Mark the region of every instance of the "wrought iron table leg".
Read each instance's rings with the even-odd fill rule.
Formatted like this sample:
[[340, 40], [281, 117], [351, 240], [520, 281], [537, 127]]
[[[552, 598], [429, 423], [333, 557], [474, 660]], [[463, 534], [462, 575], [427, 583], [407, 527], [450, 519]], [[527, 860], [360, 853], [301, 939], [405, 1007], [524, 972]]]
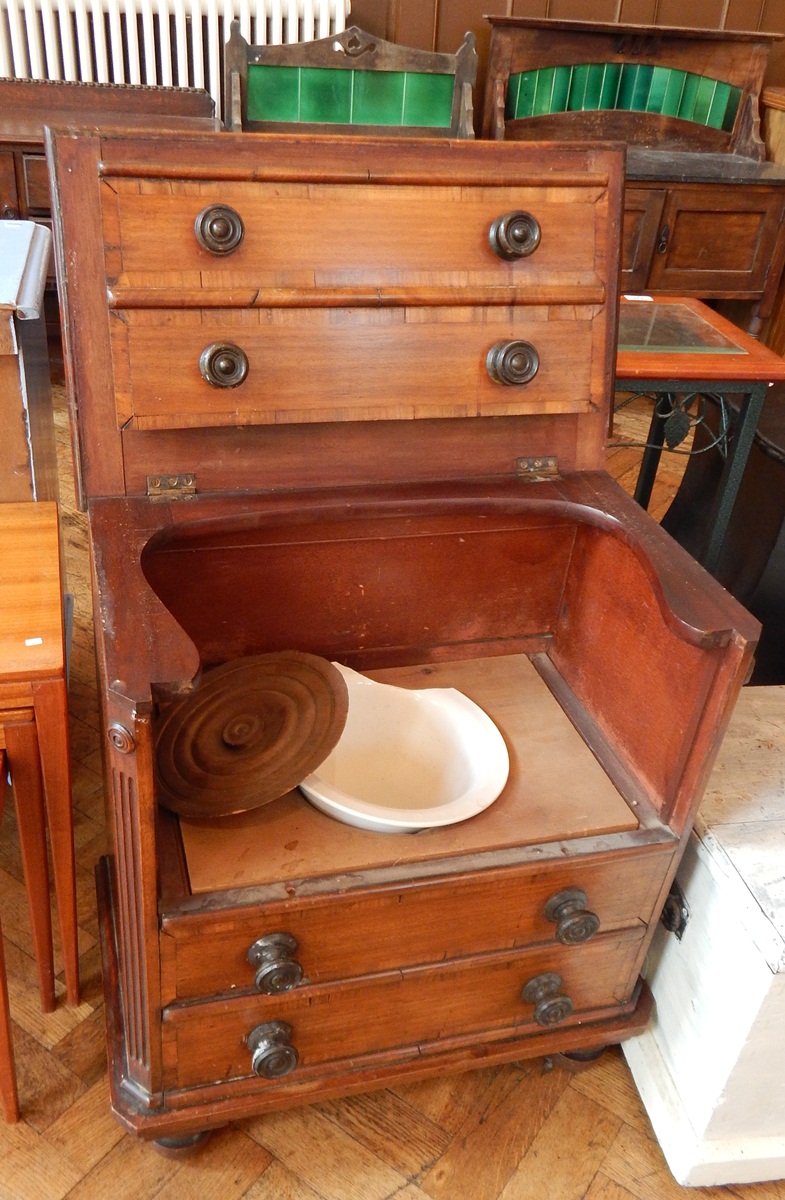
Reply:
[[646, 447], [644, 451], [634, 494], [635, 501], [644, 509], [648, 508], [664, 444], [665, 422], [672, 408], [670, 394], [662, 393], [656, 396]]
[[708, 523], [709, 535], [705, 548], [698, 561], [712, 574], [717, 566], [719, 557], [757, 426], [763, 403], [769, 386], [765, 381], [754, 385], [748, 395], [744, 397], [735, 431], [719, 484]]

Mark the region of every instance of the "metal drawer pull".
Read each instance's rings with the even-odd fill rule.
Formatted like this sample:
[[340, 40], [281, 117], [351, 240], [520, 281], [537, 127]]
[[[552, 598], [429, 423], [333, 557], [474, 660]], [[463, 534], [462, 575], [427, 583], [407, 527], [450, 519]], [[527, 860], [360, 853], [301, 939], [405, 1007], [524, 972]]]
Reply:
[[548, 920], [556, 924], [556, 938], [565, 945], [576, 945], [587, 941], [596, 934], [600, 926], [600, 921], [597, 915], [587, 909], [587, 894], [580, 889], [569, 888], [553, 896], [546, 904], [545, 915]]
[[523, 340], [498, 341], [489, 349], [486, 359], [486, 366], [488, 374], [493, 381], [506, 385], [524, 385], [533, 379], [539, 368], [539, 356], [533, 345]]
[[494, 221], [489, 230], [489, 240], [492, 251], [500, 258], [509, 261], [527, 257], [536, 250], [540, 242], [541, 230], [538, 222], [529, 212], [519, 210], [505, 214]]
[[524, 985], [521, 994], [523, 1000], [534, 1005], [534, 1019], [541, 1026], [547, 1027], [558, 1024], [570, 1016], [573, 1010], [573, 1003], [569, 997], [558, 994], [563, 980], [558, 974], [548, 972], [535, 977]]
[[669, 238], [670, 232], [668, 224], [665, 224], [662, 228], [659, 234], [659, 238], [657, 248], [658, 253], [663, 254], [668, 250]]
[[291, 1026], [282, 1021], [273, 1021], [256, 1026], [248, 1036], [245, 1042], [252, 1053], [251, 1068], [256, 1075], [268, 1079], [277, 1079], [287, 1075], [298, 1065], [298, 1054], [290, 1042], [292, 1031]]
[[232, 253], [242, 242], [244, 235], [244, 225], [238, 213], [229, 206], [217, 204], [206, 208], [196, 216], [194, 229], [196, 237], [201, 246], [213, 254], [222, 256]]
[[247, 377], [249, 366], [247, 357], [243, 350], [232, 342], [216, 342], [205, 348], [200, 356], [199, 365], [200, 372], [205, 381], [212, 386], [227, 389], [239, 386]]
[[259, 938], [249, 948], [247, 957], [252, 966], [257, 968], [254, 981], [257, 989], [264, 994], [279, 994], [295, 988], [303, 979], [303, 968], [293, 957], [298, 948], [297, 939], [285, 932], [275, 932]]

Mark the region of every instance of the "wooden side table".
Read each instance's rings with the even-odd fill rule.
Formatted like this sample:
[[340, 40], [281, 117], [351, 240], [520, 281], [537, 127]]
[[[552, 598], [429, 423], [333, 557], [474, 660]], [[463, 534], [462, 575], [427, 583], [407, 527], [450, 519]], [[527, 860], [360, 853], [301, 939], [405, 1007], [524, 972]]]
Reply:
[[39, 987], [43, 1009], [49, 1012], [55, 1005], [52, 938], [45, 828], [48, 823], [64, 960], [67, 999], [72, 1005], [79, 1002], [75, 879], [59, 537], [57, 506], [53, 502], [0, 504], [0, 749], [6, 752], [16, 804], [25, 877], [39, 977]]
[[[11, 1035], [7, 982], [3, 946], [2, 929], [0, 926], [0, 1101], [5, 1119], [11, 1124], [19, 1119], [19, 1109], [14, 1057]], [[0, 818], [2, 814], [5, 792], [6, 756], [4, 751], [0, 749]]]
[[728, 435], [723, 442], [724, 465], [719, 485], [712, 500], [706, 542], [695, 556], [708, 571], [715, 571], [765, 397], [770, 384], [785, 380], [785, 361], [698, 300], [684, 296], [670, 297], [624, 296], [620, 308], [616, 374], [616, 391], [656, 397], [654, 411], [634, 498], [646, 509], [663, 447], [676, 448], [700, 419], [700, 396], [717, 395], [723, 405], [727, 396], [742, 396], [741, 412], [732, 437]]

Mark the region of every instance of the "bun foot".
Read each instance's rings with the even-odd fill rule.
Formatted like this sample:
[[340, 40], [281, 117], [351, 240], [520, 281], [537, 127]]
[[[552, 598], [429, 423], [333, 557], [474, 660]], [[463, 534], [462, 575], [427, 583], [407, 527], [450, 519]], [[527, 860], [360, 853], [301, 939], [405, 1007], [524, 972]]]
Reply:
[[549, 1056], [552, 1066], [571, 1073], [578, 1073], [588, 1069], [601, 1058], [607, 1047], [603, 1046], [590, 1048], [555, 1054]]
[[159, 1138], [151, 1143], [156, 1150], [164, 1156], [181, 1158], [187, 1155], [210, 1136], [210, 1131], [202, 1131], [192, 1134]]

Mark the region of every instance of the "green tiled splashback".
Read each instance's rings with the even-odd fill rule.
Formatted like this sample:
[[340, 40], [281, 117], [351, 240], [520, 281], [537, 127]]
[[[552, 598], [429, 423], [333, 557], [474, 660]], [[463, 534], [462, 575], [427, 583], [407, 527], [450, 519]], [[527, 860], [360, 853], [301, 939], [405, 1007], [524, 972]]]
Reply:
[[327, 68], [249, 65], [247, 81], [247, 118], [252, 121], [297, 122], [362, 125], [419, 126], [441, 128], [450, 128], [454, 79], [452, 75], [404, 72], [361, 71]]
[[725, 131], [732, 131], [741, 97], [741, 89], [718, 80], [677, 69], [636, 63], [590, 63], [581, 65], [543, 68], [512, 75], [509, 82], [506, 113], [507, 119], [528, 118], [559, 112], [597, 110], [639, 111], [676, 117]]

